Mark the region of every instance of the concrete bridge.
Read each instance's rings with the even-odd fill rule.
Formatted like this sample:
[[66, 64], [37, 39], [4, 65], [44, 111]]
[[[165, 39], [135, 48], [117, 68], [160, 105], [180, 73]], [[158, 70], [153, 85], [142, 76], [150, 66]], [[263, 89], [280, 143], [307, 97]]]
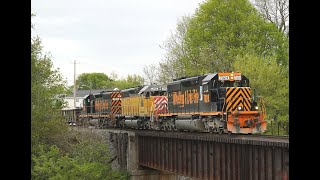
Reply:
[[264, 136], [216, 134], [181, 132], [169, 132], [140, 130], [98, 129], [90, 129], [94, 133], [98, 133], [105, 136], [112, 148], [115, 155], [115, 161], [118, 165], [120, 169], [127, 170], [131, 176], [130, 180], [184, 180], [188, 179], [247, 180], [284, 180], [289, 179], [289, 138]]

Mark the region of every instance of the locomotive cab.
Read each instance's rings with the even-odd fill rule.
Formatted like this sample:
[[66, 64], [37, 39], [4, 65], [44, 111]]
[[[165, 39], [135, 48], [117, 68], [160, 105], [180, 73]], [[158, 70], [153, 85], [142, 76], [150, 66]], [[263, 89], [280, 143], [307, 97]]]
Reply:
[[83, 112], [84, 114], [91, 113], [92, 113], [92, 106], [94, 97], [93, 94], [88, 94], [83, 100]]
[[[227, 96], [227, 91], [229, 91], [232, 89], [240, 89], [243, 87], [248, 89], [247, 93], [241, 95], [241, 96], [246, 98], [247, 99], [251, 99], [251, 95], [249, 83], [249, 79], [239, 73], [218, 73], [216, 78], [212, 80], [212, 87], [211, 85], [210, 91], [211, 103], [215, 103], [217, 108], [214, 110], [219, 111], [227, 111], [226, 108], [227, 108], [225, 100]], [[203, 90], [207, 89], [208, 84], [204, 84], [205, 82], [203, 84]], [[237, 107], [243, 108], [243, 104], [239, 103]], [[250, 103], [251, 105], [247, 104], [248, 108], [252, 106], [252, 103]], [[229, 80], [229, 76], [234, 78], [230, 78]], [[232, 97], [233, 99], [237, 97]]]
[[140, 90], [138, 94], [141, 96], [142, 96], [147, 99], [149, 99], [151, 95], [152, 96], [165, 96], [166, 94], [166, 88], [163, 87], [159, 85], [152, 85], [150, 86], [146, 86]]
[[139, 110], [140, 108], [140, 114], [148, 117], [153, 116], [154, 112], [156, 111], [158, 112], [155, 113], [166, 112], [166, 107], [167, 101], [166, 92], [167, 92], [166, 88], [161, 86], [162, 85], [146, 85], [148, 86], [144, 86], [139, 92], [140, 100], [140, 105]]

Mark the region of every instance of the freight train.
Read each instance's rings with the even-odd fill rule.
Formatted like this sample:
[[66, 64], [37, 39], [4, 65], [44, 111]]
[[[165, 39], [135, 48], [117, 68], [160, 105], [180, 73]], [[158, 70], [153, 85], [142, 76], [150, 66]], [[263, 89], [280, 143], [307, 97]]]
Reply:
[[266, 123], [265, 118], [266, 112], [262, 97], [257, 97], [254, 90], [250, 88], [249, 79], [239, 72], [220, 72], [198, 76], [176, 79], [164, 86], [156, 85], [139, 86], [127, 89], [101, 92], [96, 94], [90, 94], [84, 99], [82, 112], [78, 116], [78, 124], [85, 126], [94, 125], [99, 128], [113, 127], [157, 130], [170, 131], [193, 131], [215, 133], [222, 133], [251, 134], [262, 133], [266, 131]]

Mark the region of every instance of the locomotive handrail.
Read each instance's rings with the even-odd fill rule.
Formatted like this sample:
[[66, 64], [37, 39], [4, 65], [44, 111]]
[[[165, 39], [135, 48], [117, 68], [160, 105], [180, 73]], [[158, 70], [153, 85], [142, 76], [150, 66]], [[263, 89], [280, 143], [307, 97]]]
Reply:
[[265, 118], [266, 114], [266, 110], [263, 97], [262, 96], [258, 96], [259, 100], [259, 103], [261, 107], [261, 112], [264, 118]]
[[[224, 109], [226, 102], [225, 104], [226, 99], [224, 98], [218, 98], [223, 100], [223, 105], [221, 110], [223, 114], [224, 111]], [[220, 104], [220, 106], [221, 106], [221, 105]]]

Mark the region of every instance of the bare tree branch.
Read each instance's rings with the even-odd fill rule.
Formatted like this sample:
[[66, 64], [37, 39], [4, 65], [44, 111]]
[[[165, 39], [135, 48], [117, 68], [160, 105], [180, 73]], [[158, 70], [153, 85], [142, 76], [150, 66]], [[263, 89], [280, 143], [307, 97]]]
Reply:
[[143, 73], [145, 74], [146, 78], [146, 82], [147, 84], [151, 84], [156, 82], [156, 77], [158, 76], [157, 65], [155, 64], [151, 64], [149, 65], [145, 65], [143, 68]]
[[253, 4], [266, 20], [276, 25], [280, 31], [288, 35], [289, 27], [289, 0], [254, 0]]

